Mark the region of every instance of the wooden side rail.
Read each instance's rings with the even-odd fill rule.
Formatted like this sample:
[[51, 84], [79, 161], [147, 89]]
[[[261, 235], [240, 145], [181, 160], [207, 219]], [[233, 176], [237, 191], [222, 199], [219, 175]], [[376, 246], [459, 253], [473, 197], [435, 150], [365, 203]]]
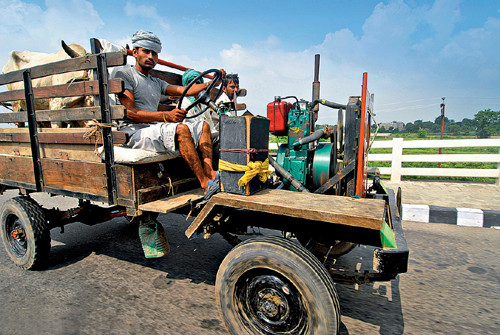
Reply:
[[182, 75], [170, 72], [154, 69], [150, 72], [151, 76], [156, 77], [165, 81], [172, 85], [177, 85], [182, 86]]
[[[119, 196], [117, 186], [116, 168], [114, 164], [113, 144], [126, 142], [125, 133], [118, 139], [110, 127], [104, 127], [92, 138], [85, 138], [84, 134], [89, 130], [84, 128], [77, 134], [64, 128], [62, 133], [47, 133], [39, 125], [38, 114], [49, 119], [63, 119], [67, 121], [81, 121], [87, 119], [99, 119], [102, 123], [109, 124], [113, 121], [113, 111], [110, 105], [109, 94], [124, 92], [124, 82], [120, 79], [108, 80], [108, 67], [126, 64], [126, 55], [120, 52], [85, 56], [18, 70], [0, 76], [0, 85], [23, 82], [15, 85], [13, 90], [0, 93], [0, 102], [13, 101], [25, 101], [25, 114], [29, 129], [18, 129], [22, 132], [10, 129], [3, 134], [0, 149], [1, 153], [8, 162], [21, 161], [26, 165], [26, 158], [32, 162], [34, 183], [38, 192], [44, 191], [52, 193], [60, 187], [65, 191], [69, 191], [63, 186], [56, 186], [55, 190], [49, 181], [52, 176], [49, 166], [42, 164], [53, 159], [60, 161], [55, 164], [68, 166], [74, 163], [76, 168], [65, 171], [70, 175], [80, 173], [78, 165], [88, 164], [101, 158], [94, 153], [95, 146], [102, 144], [106, 152], [103, 166], [105, 172], [100, 174], [105, 180], [105, 185], [99, 186], [106, 195], [109, 204], [115, 204]], [[95, 96], [96, 108], [81, 108], [71, 111], [62, 110], [37, 112], [36, 100], [44, 99], [74, 97], [78, 99], [83, 96]], [[65, 73], [78, 79], [80, 75], [77, 71], [92, 72], [92, 80], [70, 81], [57, 76]], [[27, 180], [11, 180], [10, 186], [31, 185]], [[73, 192], [86, 192], [85, 177], [77, 182], [82, 189]], [[118, 119], [122, 119], [126, 111], [122, 108], [114, 108]], [[4, 180], [9, 183], [9, 175], [15, 172], [11, 163]], [[38, 87], [36, 79], [56, 75], [53, 80], [41, 81]], [[9, 122], [13, 115], [9, 113], [4, 120]], [[100, 112], [100, 118], [93, 117], [95, 112]], [[87, 172], [87, 178], [94, 175]]]
[[[72, 108], [57, 110], [40, 110], [36, 111], [36, 117], [38, 122], [42, 122], [46, 121], [51, 122], [66, 122], [70, 121], [93, 120], [101, 121], [101, 110], [99, 106], [94, 107], [84, 107]], [[9, 112], [7, 113], [0, 113], [0, 123], [13, 123], [28, 122], [27, 114], [22, 112]], [[125, 118], [126, 111], [124, 106], [120, 105], [114, 105], [110, 107], [111, 109], [111, 119], [116, 120], [121, 120]]]
[[[96, 55], [86, 55], [86, 56], [70, 59], [32, 67], [31, 70], [31, 75], [32, 79], [40, 78], [52, 75], [83, 70], [93, 69], [97, 68]], [[0, 74], [0, 85], [23, 81], [23, 69], [10, 72], [4, 74]], [[118, 66], [126, 64], [126, 55], [120, 52], [106, 53], [106, 62], [108, 67]]]
[[[38, 131], [39, 143], [56, 144], [89, 144], [96, 145], [94, 144], [102, 145], [102, 139], [95, 135], [88, 137], [88, 138], [83, 135], [91, 129], [87, 128], [40, 128]], [[0, 128], [0, 145], [5, 142], [18, 143], [30, 143], [30, 136], [27, 128]], [[123, 131], [113, 131], [113, 144], [125, 144], [127, 141], [127, 134]]]
[[[96, 162], [102, 162], [102, 158], [95, 153], [95, 148], [103, 146], [101, 134], [95, 134], [89, 137], [84, 136], [91, 128], [39, 128], [38, 134], [40, 153], [40, 158], [48, 158], [59, 159], [67, 161]], [[0, 130], [0, 155], [10, 155], [18, 157], [32, 157], [32, 152], [29, 132], [28, 128], [4, 128]], [[119, 145], [127, 142], [127, 136], [126, 132], [120, 131], [112, 131], [113, 143]]]
[[[99, 82], [94, 80], [90, 81], [76, 82], [67, 84], [51, 86], [37, 87], [33, 87], [33, 94], [35, 99], [40, 98], [71, 97], [89, 95], [99, 95]], [[0, 93], [0, 102], [21, 100], [25, 99], [25, 92], [24, 88], [19, 90], [14, 90]], [[124, 84], [122, 79], [115, 79], [113, 80], [109, 80], [109, 93], [121, 93], [124, 89]]]

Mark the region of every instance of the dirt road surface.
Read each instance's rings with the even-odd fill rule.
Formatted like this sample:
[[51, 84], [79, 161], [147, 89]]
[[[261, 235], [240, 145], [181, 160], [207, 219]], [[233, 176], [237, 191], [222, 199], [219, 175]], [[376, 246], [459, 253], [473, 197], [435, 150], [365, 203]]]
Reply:
[[[4, 249], [0, 246], [0, 334], [188, 334], [227, 334], [217, 309], [214, 293], [214, 284], [218, 266], [231, 247], [219, 235], [207, 240], [199, 239], [189, 240], [183, 235], [188, 223], [183, 215], [160, 215], [159, 220], [166, 229], [171, 248], [171, 254], [161, 259], [144, 259], [136, 228], [122, 217], [91, 227], [78, 223], [67, 226], [63, 235], [58, 228], [51, 231], [52, 246], [48, 268], [42, 271], [24, 271], [15, 267], [8, 258]], [[500, 231], [491, 229], [405, 222], [404, 227], [410, 250], [409, 272], [392, 281], [361, 285], [337, 285], [342, 315], [341, 334], [498, 334], [500, 327], [500, 250]], [[359, 247], [339, 260], [347, 266], [365, 265], [371, 261], [373, 248]], [[58, 197], [53, 198], [39, 197], [46, 206], [63, 208], [72, 205]], [[17, 194], [11, 190], [0, 197], [0, 202]]]

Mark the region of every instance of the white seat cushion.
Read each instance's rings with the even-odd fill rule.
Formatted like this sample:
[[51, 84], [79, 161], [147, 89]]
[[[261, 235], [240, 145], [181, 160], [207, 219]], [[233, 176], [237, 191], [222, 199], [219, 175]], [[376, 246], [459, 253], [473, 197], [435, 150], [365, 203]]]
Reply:
[[[180, 153], [176, 151], [172, 153], [159, 153], [151, 151], [140, 149], [134, 149], [125, 147], [115, 146], [114, 149], [114, 157], [115, 163], [124, 164], [142, 164], [162, 161], [180, 157]], [[104, 161], [105, 157], [103, 150], [103, 147], [99, 147], [97, 150], [97, 153]]]

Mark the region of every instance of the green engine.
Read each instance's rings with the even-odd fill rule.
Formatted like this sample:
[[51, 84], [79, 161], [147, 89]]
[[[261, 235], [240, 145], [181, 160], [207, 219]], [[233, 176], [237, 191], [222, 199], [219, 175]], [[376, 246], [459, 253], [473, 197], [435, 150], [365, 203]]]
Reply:
[[[333, 175], [334, 167], [333, 157], [336, 156], [334, 152], [334, 147], [332, 143], [318, 142], [321, 137], [330, 136], [323, 128], [314, 132], [315, 117], [315, 113], [311, 107], [311, 103], [294, 97], [276, 97], [274, 102], [268, 104], [268, 118], [271, 120], [270, 125], [270, 131], [278, 136], [287, 136], [288, 140], [287, 143], [279, 145], [276, 162], [282, 167], [296, 180], [310, 190], [313, 190], [319, 187], [329, 179]], [[293, 190], [297, 190], [288, 179], [285, 179], [283, 188]], [[285, 102], [285, 100], [290, 98], [294, 98], [296, 103]]]

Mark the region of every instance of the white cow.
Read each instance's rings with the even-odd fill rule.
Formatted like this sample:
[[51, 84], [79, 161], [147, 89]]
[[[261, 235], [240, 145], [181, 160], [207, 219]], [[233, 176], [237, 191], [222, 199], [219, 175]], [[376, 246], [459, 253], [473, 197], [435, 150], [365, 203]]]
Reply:
[[[14, 71], [58, 61], [83, 56], [87, 53], [84, 48], [77, 44], [71, 44], [68, 46], [62, 41], [63, 48], [56, 53], [45, 53], [26, 51], [11, 51], [7, 63], [2, 69], [4, 73]], [[55, 98], [43, 98], [35, 99], [35, 110], [54, 110], [75, 107], [87, 107], [93, 105], [93, 98], [89, 96], [81, 96], [79, 97]], [[32, 86], [35, 87], [59, 85], [76, 81], [89, 80], [89, 75], [88, 71], [75, 71], [36, 79], [32, 80]], [[13, 111], [18, 112], [26, 109], [25, 100], [11, 102]], [[24, 89], [23, 81], [6, 85], [9, 90]], [[60, 127], [64, 124], [52, 122], [52, 127]], [[71, 123], [75, 126], [84, 126], [83, 122]], [[51, 127], [46, 123], [40, 123], [44, 126]]]

